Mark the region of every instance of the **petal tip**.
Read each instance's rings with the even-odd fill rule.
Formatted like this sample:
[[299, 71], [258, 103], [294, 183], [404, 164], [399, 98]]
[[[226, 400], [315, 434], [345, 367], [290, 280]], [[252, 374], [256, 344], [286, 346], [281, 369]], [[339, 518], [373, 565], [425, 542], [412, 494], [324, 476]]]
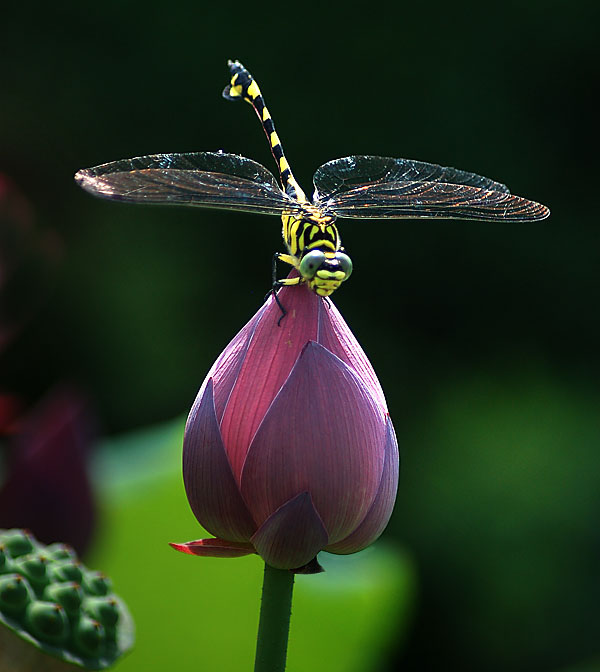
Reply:
[[188, 542], [180, 543], [169, 542], [169, 545], [176, 550], [183, 553], [197, 556], [206, 557], [233, 558], [251, 554], [256, 552], [252, 544], [244, 542], [233, 542], [218, 538], [208, 538]]
[[252, 541], [257, 551], [266, 562], [276, 568], [296, 570], [310, 564], [318, 552], [328, 544], [328, 534], [308, 492], [302, 492], [284, 504], [268, 518], [264, 522], [253, 536]]

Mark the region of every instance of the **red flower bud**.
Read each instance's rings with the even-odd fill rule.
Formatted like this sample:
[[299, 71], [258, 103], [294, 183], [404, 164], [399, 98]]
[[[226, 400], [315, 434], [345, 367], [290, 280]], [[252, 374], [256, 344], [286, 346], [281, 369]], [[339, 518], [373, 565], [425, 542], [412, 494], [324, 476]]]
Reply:
[[198, 394], [186, 426], [183, 453], [183, 477], [190, 506], [201, 525], [217, 538], [172, 545], [178, 550], [196, 555], [235, 557], [255, 552], [275, 568], [293, 569], [306, 565], [322, 550], [343, 554], [357, 552], [372, 543], [384, 530], [393, 509], [398, 481], [398, 448], [384, 396], [372, 366], [335, 306], [302, 286], [284, 287], [278, 295], [288, 312], [278, 328], [280, 309], [271, 297], [226, 348], [211, 369]]

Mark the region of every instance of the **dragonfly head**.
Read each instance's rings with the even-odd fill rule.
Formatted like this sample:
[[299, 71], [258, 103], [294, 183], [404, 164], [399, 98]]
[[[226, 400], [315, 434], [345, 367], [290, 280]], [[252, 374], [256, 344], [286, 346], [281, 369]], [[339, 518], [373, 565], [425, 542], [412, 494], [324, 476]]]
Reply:
[[338, 289], [341, 283], [348, 279], [352, 272], [352, 262], [348, 255], [340, 251], [334, 252], [324, 252], [320, 250], [312, 250], [303, 255], [298, 267], [298, 271], [311, 290], [323, 297], [328, 296]]

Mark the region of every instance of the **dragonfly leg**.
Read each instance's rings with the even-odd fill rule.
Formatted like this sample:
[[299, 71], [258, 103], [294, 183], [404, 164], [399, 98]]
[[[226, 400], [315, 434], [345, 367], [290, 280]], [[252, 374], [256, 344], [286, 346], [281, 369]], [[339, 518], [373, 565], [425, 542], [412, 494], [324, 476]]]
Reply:
[[281, 286], [277, 281], [273, 286], [273, 287], [270, 293], [272, 294], [281, 312], [281, 316], [279, 318], [277, 323], [278, 327], [279, 327], [283, 319], [287, 314], [287, 312], [280, 300], [278, 296], [277, 291]]
[[276, 275], [277, 277], [277, 262], [281, 253], [277, 252], [273, 254], [272, 263], [272, 288], [274, 289], [277, 282]]
[[291, 260], [291, 256], [277, 252], [273, 255], [272, 268], [272, 288], [270, 293], [272, 293], [275, 300], [282, 313], [278, 321], [278, 326], [280, 326], [281, 322], [287, 313], [276, 292], [283, 286], [291, 286], [299, 284], [303, 279], [299, 277], [293, 278], [288, 278], [281, 280], [277, 280], [277, 261], [280, 260], [291, 265], [295, 265]]

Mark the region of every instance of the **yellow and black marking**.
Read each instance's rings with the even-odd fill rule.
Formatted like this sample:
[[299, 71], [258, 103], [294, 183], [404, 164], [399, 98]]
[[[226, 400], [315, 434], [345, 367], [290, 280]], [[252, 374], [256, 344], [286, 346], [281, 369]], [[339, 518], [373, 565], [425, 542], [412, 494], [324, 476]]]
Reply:
[[309, 203], [306, 196], [293, 175], [286, 158], [272, 119], [258, 85], [249, 72], [237, 61], [229, 61], [229, 66], [231, 73], [231, 83], [223, 90], [223, 97], [229, 100], [237, 100], [242, 99], [252, 105], [262, 125], [270, 145], [271, 151], [276, 161], [283, 189], [288, 194], [296, 201], [300, 203]]
[[[320, 296], [328, 296], [339, 287], [341, 283], [349, 277], [352, 268], [349, 257], [342, 252], [341, 241], [335, 221], [335, 214], [311, 204], [293, 175], [272, 119], [258, 85], [250, 73], [237, 61], [229, 61], [232, 82], [223, 90], [223, 96], [229, 100], [243, 100], [252, 105], [263, 127], [278, 167], [282, 188], [295, 201], [295, 207], [288, 212], [282, 213], [282, 234], [289, 254], [275, 253], [274, 264], [278, 260], [291, 265], [299, 271], [300, 276], [292, 279], [276, 280], [274, 266], [273, 275], [274, 287], [305, 283]], [[310, 258], [315, 261], [320, 260], [318, 267], [308, 262], [301, 264], [306, 254], [313, 251], [323, 253]]]
[[[293, 175], [259, 87], [248, 71], [238, 62], [229, 61], [231, 81], [222, 94], [229, 100], [244, 100], [253, 106], [261, 122], [277, 165], [281, 187], [273, 174], [260, 164], [246, 157], [219, 151], [172, 154], [157, 154], [115, 161], [79, 171], [74, 177], [83, 188], [100, 197], [133, 203], [179, 204], [280, 216], [287, 253], [276, 253], [273, 260], [273, 289], [285, 285], [305, 284], [320, 296], [327, 297], [351, 276], [352, 262], [343, 250], [336, 222], [337, 217], [359, 219], [410, 219], [437, 218], [485, 221], [528, 222], [542, 220], [550, 214], [546, 206], [511, 194], [505, 185], [477, 174], [409, 159], [355, 155], [329, 161], [318, 168], [313, 176], [314, 194], [309, 200]], [[276, 280], [276, 261], [288, 263], [298, 271], [298, 278]]]

